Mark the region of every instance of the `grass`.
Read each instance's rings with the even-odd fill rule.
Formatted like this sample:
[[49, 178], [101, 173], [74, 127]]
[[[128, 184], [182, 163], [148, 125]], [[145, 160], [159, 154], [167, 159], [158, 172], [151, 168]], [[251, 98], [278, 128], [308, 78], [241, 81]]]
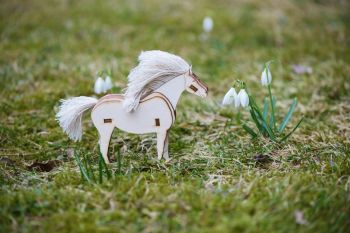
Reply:
[[[350, 91], [349, 4], [345, 1], [282, 1], [272, 0], [179, 2], [154, 0], [148, 1], [43, 1], [2, 1], [0, 11], [0, 232], [250, 232], [350, 232]], [[125, 87], [127, 74], [136, 63], [136, 58], [140, 50], [159, 49], [179, 54], [193, 64], [193, 70], [209, 85], [210, 95], [206, 101], [185, 93], [178, 106], [176, 123], [170, 132], [170, 163], [156, 161], [155, 137], [151, 135], [132, 135], [115, 131], [111, 143], [110, 153], [114, 156], [121, 150], [122, 160], [109, 166], [114, 178], [99, 184], [89, 184], [82, 179], [72, 151], [88, 156], [98, 167], [97, 132], [91, 125], [88, 113], [84, 121], [83, 141], [75, 144], [64, 135], [54, 119], [59, 99], [82, 95], [93, 96], [94, 75], [99, 71], [113, 69], [113, 79], [119, 86], [112, 92], [119, 92]], [[306, 116], [299, 129], [284, 143], [276, 144], [261, 137], [253, 141], [236, 120], [237, 111], [231, 108], [221, 108], [218, 104], [234, 79], [240, 79], [247, 83], [260, 106], [268, 92], [261, 87], [259, 78], [263, 63], [271, 59], [276, 61], [272, 70], [274, 94], [278, 97], [277, 112], [286, 113], [293, 97], [298, 97], [298, 105], [289, 126], [295, 125], [301, 116]], [[214, 29], [207, 41], [200, 41], [202, 19], [208, 15], [214, 18]], [[313, 67], [313, 74], [296, 75], [291, 69], [291, 64], [303, 64]], [[54, 161], [55, 168], [48, 172], [40, 171], [45, 161]], [[243, 111], [240, 118], [248, 120], [248, 113]], [[39, 169], [29, 169], [35, 161]], [[285, 115], [276, 115], [277, 121], [281, 121]]]

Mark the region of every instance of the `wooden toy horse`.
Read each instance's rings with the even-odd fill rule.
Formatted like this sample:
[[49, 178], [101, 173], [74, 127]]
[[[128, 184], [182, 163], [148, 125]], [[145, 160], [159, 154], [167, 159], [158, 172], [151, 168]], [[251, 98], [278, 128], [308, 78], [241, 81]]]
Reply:
[[158, 159], [164, 158], [169, 160], [168, 149], [168, 131], [174, 122], [176, 117], [176, 106], [180, 96], [184, 90], [202, 97], [206, 97], [208, 92], [208, 87], [193, 73], [190, 65], [184, 60], [178, 56], [166, 52], [158, 51], [149, 51], [140, 53], [139, 60], [139, 65], [134, 68], [130, 73], [128, 77], [128, 85], [125, 94], [110, 94], [98, 99], [82, 96], [69, 99], [63, 100], [56, 117], [60, 125], [70, 138], [76, 141], [81, 140], [82, 134], [82, 116], [85, 111], [92, 108], [92, 120], [99, 133], [99, 142], [101, 152], [106, 163], [109, 163], [108, 154], [108, 148], [112, 132], [115, 127], [127, 132], [138, 134], [151, 133], [155, 132], [157, 135], [157, 145]]

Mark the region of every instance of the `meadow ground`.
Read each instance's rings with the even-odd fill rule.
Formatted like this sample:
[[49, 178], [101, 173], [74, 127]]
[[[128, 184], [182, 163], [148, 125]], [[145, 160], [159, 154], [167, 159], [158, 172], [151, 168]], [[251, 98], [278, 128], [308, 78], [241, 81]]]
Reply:
[[[350, 232], [350, 39], [350, 4], [346, 1], [280, 1], [276, 0], [198, 1], [88, 1], [1, 1], [0, 9], [0, 232]], [[184, 93], [177, 110], [177, 120], [170, 134], [170, 163], [156, 161], [155, 137], [151, 135], [140, 136], [114, 132], [110, 152], [113, 158], [120, 150], [122, 157], [120, 163], [113, 163], [109, 168], [115, 173], [114, 178], [99, 184], [89, 184], [83, 181], [73, 155], [75, 151], [89, 156], [97, 166], [97, 133], [91, 124], [89, 114], [84, 118], [84, 133], [82, 142], [74, 143], [63, 133], [54, 118], [60, 99], [80, 95], [92, 96], [95, 72], [105, 69], [113, 69], [113, 79], [118, 85], [111, 92], [118, 93], [125, 87], [127, 74], [136, 63], [136, 58], [141, 50], [159, 49], [179, 54], [191, 63], [195, 72], [209, 85], [211, 95], [205, 100]], [[267, 93], [266, 88], [261, 87], [259, 79], [263, 63], [271, 59], [276, 61], [271, 67], [273, 78], [273, 90], [277, 98], [278, 119], [282, 119], [293, 97], [298, 97], [299, 103], [291, 123], [295, 124], [301, 116], [305, 116], [304, 122], [286, 143], [277, 144], [263, 138], [252, 140], [237, 122], [237, 110], [218, 105], [230, 85], [237, 78], [246, 81], [259, 103]], [[201, 40], [202, 20], [206, 15], [214, 18], [214, 29], [207, 40]], [[313, 68], [312, 74], [295, 74], [291, 68], [292, 64], [303, 64]], [[53, 168], [40, 167], [51, 171], [30, 168], [32, 164], [49, 161]], [[250, 120], [246, 110], [241, 110], [243, 122]]]

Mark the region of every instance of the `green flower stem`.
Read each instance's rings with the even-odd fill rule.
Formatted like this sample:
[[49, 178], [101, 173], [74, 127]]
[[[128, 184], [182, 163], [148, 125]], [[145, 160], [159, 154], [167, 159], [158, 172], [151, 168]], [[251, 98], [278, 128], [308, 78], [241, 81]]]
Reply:
[[271, 116], [273, 123], [274, 128], [276, 129], [275, 118], [275, 108], [273, 104], [271, 89], [270, 84], [268, 84], [268, 88], [270, 100], [271, 106], [272, 115]]

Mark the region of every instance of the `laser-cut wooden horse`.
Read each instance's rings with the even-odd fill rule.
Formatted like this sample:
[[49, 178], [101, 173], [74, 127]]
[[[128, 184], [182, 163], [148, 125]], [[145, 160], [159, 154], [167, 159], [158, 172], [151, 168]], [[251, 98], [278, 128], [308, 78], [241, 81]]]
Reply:
[[111, 135], [115, 127], [127, 132], [136, 134], [153, 133], [157, 133], [157, 144], [158, 160], [163, 157], [167, 160], [169, 159], [168, 148], [168, 131], [174, 122], [176, 115], [176, 105], [181, 95], [184, 90], [202, 97], [206, 97], [208, 92], [208, 87], [193, 73], [190, 65], [180, 57], [166, 52], [158, 51], [148, 51], [140, 54], [139, 59], [139, 63], [130, 73], [128, 77], [128, 85], [125, 94], [110, 94], [103, 97], [98, 100], [94, 98], [81, 96], [62, 101], [59, 111], [56, 116], [60, 125], [70, 138], [76, 141], [80, 140], [82, 136], [82, 116], [84, 112], [92, 108], [92, 120], [99, 133], [99, 142], [101, 152], [106, 163], [109, 163], [108, 150]]

